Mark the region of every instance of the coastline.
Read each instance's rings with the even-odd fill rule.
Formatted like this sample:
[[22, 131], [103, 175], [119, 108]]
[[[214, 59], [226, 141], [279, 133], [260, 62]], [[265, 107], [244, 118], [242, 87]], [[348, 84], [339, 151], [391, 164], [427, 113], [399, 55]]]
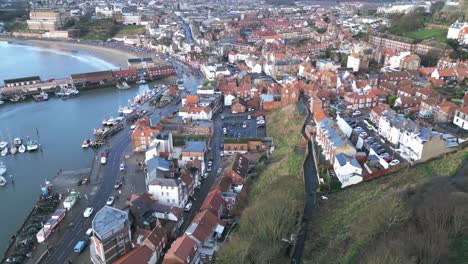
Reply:
[[114, 48], [81, 43], [65, 41], [49, 40], [26, 39], [22, 39], [9, 37], [1, 37], [0, 41], [5, 41], [14, 44], [34, 46], [35, 47], [63, 51], [73, 53], [81, 53], [89, 55], [101, 59], [114, 65], [118, 68], [128, 68], [127, 60], [131, 58], [137, 58], [145, 56], [150, 56], [146, 54], [144, 55], [133, 51]]

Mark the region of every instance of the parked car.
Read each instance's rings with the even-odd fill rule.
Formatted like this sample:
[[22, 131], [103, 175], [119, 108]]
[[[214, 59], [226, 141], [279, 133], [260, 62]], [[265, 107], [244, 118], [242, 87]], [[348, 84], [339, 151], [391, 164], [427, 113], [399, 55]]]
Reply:
[[380, 154], [380, 157], [383, 159], [390, 156], [387, 152]]
[[226, 135], [227, 133], [227, 129], [225, 126], [223, 129], [223, 134]]
[[221, 117], [221, 120], [224, 120], [224, 115], [219, 116]]
[[208, 178], [209, 174], [210, 173], [206, 172], [203, 174], [203, 178], [206, 178], [204, 179]]
[[101, 156], [100, 163], [102, 164], [106, 164], [107, 162], [107, 153], [102, 153]]
[[136, 127], [136, 125], [131, 125], [130, 128], [132, 130], [134, 130]]
[[384, 158], [383, 159], [387, 162], [391, 162], [393, 159], [393, 157], [389, 156]]
[[208, 166], [211, 167], [213, 163], [211, 160], [209, 161], [208, 162]]
[[368, 134], [365, 132], [361, 132], [360, 134], [359, 132], [359, 136], [364, 139], [368, 137]]
[[91, 207], [87, 207], [89, 208], [86, 208], [83, 214], [83, 215], [85, 218], [89, 218], [92, 214], [93, 212], [93, 208]]
[[359, 131], [363, 131], [362, 127], [358, 126], [355, 128], [354, 129], [354, 130]]
[[122, 163], [120, 165], [120, 169], [119, 167], [120, 171], [124, 171], [125, 169], [125, 165], [126, 164]]
[[392, 160], [389, 164], [390, 166], [394, 166], [399, 164], [401, 162], [397, 159]]
[[209, 172], [213, 171], [212, 170], [212, 167], [208, 166], [210, 167], [207, 167], [206, 171]]
[[383, 149], [379, 149], [375, 152], [379, 155], [380, 155], [384, 153], [385, 153], [386, 150], [382, 148]]
[[370, 144], [371, 144], [372, 141], [372, 143], [375, 142], [374, 138], [372, 137], [367, 137], [364, 141]]
[[114, 201], [114, 196], [113, 198], [112, 196], [108, 198], [106, 202], [106, 205], [111, 206], [112, 205]]
[[192, 203], [190, 202], [188, 202], [184, 208], [184, 211], [189, 212], [190, 211], [192, 207]]
[[88, 236], [91, 236], [92, 235], [93, 229], [92, 228], [88, 228], [85, 234]]
[[249, 114], [247, 117], [248, 121], [249, 120], [251, 119], [251, 115]]
[[121, 187], [122, 183], [120, 181], [116, 181], [114, 185], [114, 188], [117, 189]]
[[355, 111], [351, 114], [354, 116], [360, 115], [362, 113], [358, 110]]
[[242, 125], [243, 128], [246, 128], [247, 126], [246, 122], [243, 122]]

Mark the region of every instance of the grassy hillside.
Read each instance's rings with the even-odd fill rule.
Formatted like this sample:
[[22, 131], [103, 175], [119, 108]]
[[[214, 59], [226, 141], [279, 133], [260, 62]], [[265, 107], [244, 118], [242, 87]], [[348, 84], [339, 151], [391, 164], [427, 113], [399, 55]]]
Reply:
[[284, 238], [289, 238], [291, 234], [297, 231], [303, 206], [304, 196], [301, 174], [304, 155], [295, 153], [294, 148], [303, 141], [300, 132], [304, 118], [297, 113], [295, 106], [291, 105], [285, 108], [271, 112], [267, 114], [267, 135], [273, 137], [275, 148], [271, 159], [264, 164], [256, 166], [255, 170], [258, 176], [248, 184], [248, 194], [249, 204], [242, 214], [238, 228], [230, 234], [228, 240], [221, 248], [216, 257], [218, 263], [288, 263], [287, 249], [288, 244], [280, 240]]
[[131, 38], [137, 35], [143, 35], [145, 32], [145, 26], [139, 25], [124, 25], [118, 32], [116, 35], [116, 37], [127, 37]]
[[329, 200], [320, 202], [316, 210], [304, 252], [303, 263], [427, 263], [468, 263], [468, 175], [462, 176], [456, 185], [452, 183], [449, 176], [454, 175], [468, 158], [468, 148], [440, 159], [436, 160], [394, 173], [372, 181], [348, 188], [328, 196]]

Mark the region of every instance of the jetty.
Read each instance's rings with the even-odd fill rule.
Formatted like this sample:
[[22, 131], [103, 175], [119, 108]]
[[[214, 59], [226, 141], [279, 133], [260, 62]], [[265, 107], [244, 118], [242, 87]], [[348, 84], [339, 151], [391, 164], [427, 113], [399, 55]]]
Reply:
[[144, 68], [133, 68], [113, 70], [71, 74], [69, 78], [61, 79], [53, 79], [43, 80], [38, 76], [32, 76], [20, 78], [4, 80], [5, 85], [0, 87], [0, 91], [4, 99], [9, 99], [12, 101], [18, 101], [17, 98], [26, 98], [26, 96], [31, 96], [40, 94], [41, 92], [50, 93], [56, 92], [62, 89], [75, 89], [79, 91], [84, 90], [110, 87], [114, 87], [119, 83], [125, 82], [131, 84], [136, 83], [141, 80], [152, 81], [172, 76], [176, 74], [174, 66], [170, 64], [162, 64]]

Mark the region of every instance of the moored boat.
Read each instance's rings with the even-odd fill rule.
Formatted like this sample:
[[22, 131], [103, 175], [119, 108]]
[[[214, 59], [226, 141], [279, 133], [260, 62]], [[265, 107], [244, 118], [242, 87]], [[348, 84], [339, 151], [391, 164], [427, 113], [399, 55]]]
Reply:
[[0, 143], [0, 149], [2, 150], [8, 146], [8, 142], [4, 141], [3, 141], [1, 142]]
[[5, 156], [8, 155], [9, 149], [8, 148], [4, 148], [0, 153], [1, 156]]
[[26, 149], [25, 145], [21, 144], [18, 148], [18, 152], [20, 153], [24, 153], [26, 150]]
[[29, 140], [26, 145], [26, 149], [29, 151], [33, 151], [37, 150], [39, 146], [37, 142], [32, 140]]
[[14, 155], [17, 153], [17, 146], [13, 144], [12, 144], [10, 148], [10, 152], [13, 156]]
[[86, 141], [85, 139], [83, 143], [82, 144], [82, 148], [88, 148], [90, 145], [90, 141], [88, 138]]
[[131, 88], [126, 82], [121, 82], [123, 83], [119, 83], [116, 85], [118, 89], [123, 90]]
[[147, 82], [143, 79], [141, 79], [135, 83], [139, 84], [143, 84]]
[[6, 173], [7, 169], [6, 164], [5, 166], [3, 162], [0, 162], [0, 176]]
[[0, 186], [2, 186], [2, 187], [6, 185], [7, 181], [3, 176], [0, 176]]
[[18, 146], [22, 144], [22, 142], [21, 138], [14, 138], [13, 143]]
[[38, 102], [43, 101], [49, 100], [48, 99], [48, 94], [44, 92], [41, 92], [41, 93], [37, 95], [33, 95], [34, 100]]

